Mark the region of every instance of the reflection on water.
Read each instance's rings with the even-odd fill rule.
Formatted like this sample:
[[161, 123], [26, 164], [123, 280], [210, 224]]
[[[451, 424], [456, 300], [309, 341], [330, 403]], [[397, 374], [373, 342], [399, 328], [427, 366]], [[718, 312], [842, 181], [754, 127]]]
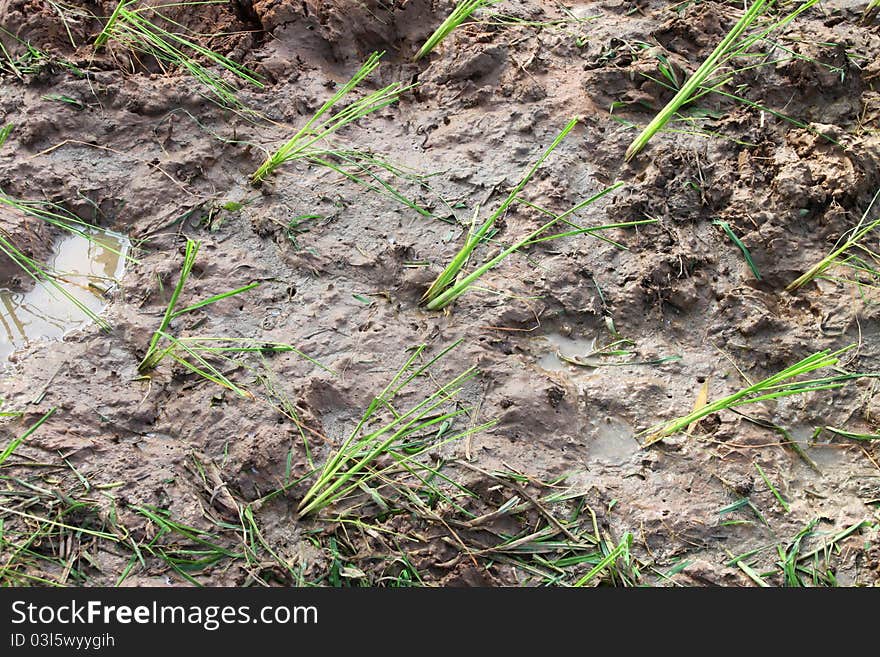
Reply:
[[[127, 237], [110, 232], [95, 230], [90, 232], [90, 239], [77, 235], [65, 236], [58, 245], [53, 260], [47, 265], [60, 276], [59, 283], [65, 290], [93, 313], [100, 313], [107, 304], [103, 293], [122, 276], [129, 244]], [[88, 318], [76, 304], [51, 285], [39, 284], [24, 293], [0, 289], [0, 361], [4, 360], [14, 351], [33, 341], [44, 339], [59, 339], [68, 332], [89, 322]]]

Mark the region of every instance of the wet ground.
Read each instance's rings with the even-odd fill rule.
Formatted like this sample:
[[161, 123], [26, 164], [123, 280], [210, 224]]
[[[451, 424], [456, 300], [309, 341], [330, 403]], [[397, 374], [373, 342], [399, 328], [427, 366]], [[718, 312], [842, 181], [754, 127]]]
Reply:
[[[453, 6], [448, 2], [295, 2], [264, 0], [209, 6], [184, 18], [191, 29], [216, 35], [209, 45], [261, 74], [265, 90], [242, 86], [238, 96], [262, 117], [236, 115], [206, 100], [188, 76], [132, 59], [118, 46], [96, 53], [91, 43], [113, 3], [68, 3], [67, 24], [39, 0], [5, 0], [0, 9], [5, 29], [43, 52], [20, 77], [4, 68], [0, 112], [15, 129], [0, 153], [0, 189], [12, 197], [57, 202], [82, 220], [131, 239], [134, 259], [125, 268], [106, 248], [88, 247], [5, 214], [0, 225], [47, 264], [100, 278], [75, 288], [112, 326], [82, 325], [1, 263], [6, 345], [14, 345], [0, 378], [5, 443], [54, 407], [53, 416], [3, 465], [3, 578], [16, 583], [249, 585], [259, 583], [504, 585], [577, 582], [618, 545], [629, 548], [589, 584], [742, 585], [790, 583], [781, 564], [794, 558], [804, 584], [874, 585], [878, 580], [878, 443], [815, 429], [828, 426], [859, 434], [877, 434], [880, 408], [876, 379], [864, 376], [842, 388], [723, 412], [646, 450], [635, 434], [691, 410], [706, 382], [713, 401], [817, 351], [857, 344], [841, 364], [850, 372], [878, 374], [880, 316], [874, 289], [825, 279], [788, 293], [785, 286], [825, 255], [866, 210], [880, 185], [880, 33], [861, 18], [866, 3], [836, 0], [810, 10], [780, 36], [775, 63], [742, 73], [740, 91], [763, 110], [715, 94], [628, 164], [623, 155], [637, 131], [672, 94], [656, 81], [665, 61], [681, 78], [707, 56], [737, 18], [722, 2], [503, 2], [497, 9], [519, 21], [487, 20], [459, 29], [422, 62], [410, 58]], [[379, 481], [314, 517], [296, 514], [313, 472], [338, 447], [417, 344], [432, 354], [460, 341], [399, 403], [414, 403], [472, 365], [481, 373], [463, 386], [451, 432], [495, 421], [494, 425], [421, 455], [442, 477]], [[626, 185], [577, 215], [582, 226], [656, 218], [657, 223], [602, 233], [618, 245], [583, 235], [533, 246], [493, 270], [446, 312], [427, 311], [419, 298], [466, 238], [475, 206], [495, 209], [572, 116], [581, 120], [521, 194], [530, 203], [560, 212], [618, 180]], [[410, 205], [315, 165], [291, 163], [258, 189], [248, 179], [270, 150], [289, 137], [375, 49], [388, 51], [369, 88], [397, 81], [419, 85], [399, 102], [340, 132], [333, 144], [386, 158], [409, 175], [390, 179]], [[186, 237], [203, 242], [182, 305], [257, 282], [259, 287], [174, 319], [169, 329], [178, 335], [292, 344], [332, 373], [291, 352], [246, 353], [210, 362], [247, 394], [240, 395], [168, 360], [148, 373], [138, 369], [179, 277]], [[542, 214], [520, 203], [506, 213], [493, 240], [508, 245], [540, 224]], [[715, 220], [727, 221], [748, 249], [762, 278], [755, 274]], [[37, 322], [50, 325], [52, 343], [21, 338]], [[489, 243], [475, 254], [474, 265], [491, 254]]]
[[67, 334], [90, 323], [89, 314], [100, 315], [105, 309], [107, 297], [119, 283], [124, 272], [126, 255], [129, 249], [129, 242], [124, 236], [108, 231], [95, 230], [83, 235], [72, 234], [61, 238], [47, 264], [56, 275], [57, 286], [49, 284], [31, 285], [28, 291], [0, 290], [0, 359], [5, 359], [13, 352], [37, 343], [44, 343], [45, 348], [55, 348], [50, 342], [60, 340]]

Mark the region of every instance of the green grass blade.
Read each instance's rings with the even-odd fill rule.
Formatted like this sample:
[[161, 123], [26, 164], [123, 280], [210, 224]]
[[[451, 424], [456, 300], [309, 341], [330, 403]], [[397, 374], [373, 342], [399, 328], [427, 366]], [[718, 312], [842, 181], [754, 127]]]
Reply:
[[13, 452], [43, 424], [52, 416], [56, 409], [52, 408], [46, 413], [35, 423], [31, 426], [20, 436], [12, 440], [3, 451], [0, 455], [0, 467], [11, 456]]
[[139, 373], [143, 373], [155, 367], [159, 363], [156, 359], [158, 342], [172, 320], [177, 303], [181, 294], [192, 271], [201, 243], [187, 238], [184, 260], [179, 278], [158, 329], [153, 335], [145, 356], [138, 368]]
[[187, 307], [172, 313], [171, 320], [184, 314], [207, 306], [222, 300], [248, 291], [256, 288], [260, 286], [259, 281], [233, 290], [212, 296]]
[[761, 275], [753, 261], [750, 251], [734, 232], [728, 223], [720, 220], [717, 220], [712, 223], [719, 226], [741, 251], [749, 267], [758, 281], [762, 280]]
[[483, 7], [496, 4], [502, 0], [463, 0], [458, 3], [453, 11], [443, 22], [428, 39], [415, 56], [414, 59], [417, 61], [429, 53], [452, 32], [456, 29], [477, 10]]

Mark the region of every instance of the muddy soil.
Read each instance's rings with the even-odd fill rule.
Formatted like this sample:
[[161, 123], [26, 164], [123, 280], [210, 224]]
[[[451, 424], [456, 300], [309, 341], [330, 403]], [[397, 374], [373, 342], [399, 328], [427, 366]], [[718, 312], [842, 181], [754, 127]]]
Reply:
[[[454, 5], [444, 0], [388, 2], [257, 0], [224, 4], [177, 16], [196, 32], [226, 34], [205, 43], [261, 74], [265, 89], [240, 86], [240, 99], [263, 115], [259, 120], [222, 109], [205, 98], [187, 75], [133, 60], [118, 46], [96, 53], [90, 44], [115, 2], [80, 2], [64, 23], [48, 2], [1, 0], [0, 24], [46, 57], [22, 77], [3, 70], [0, 115], [16, 127], [0, 156], [0, 189], [14, 197], [57, 202], [87, 222], [127, 234], [138, 248], [106, 312], [110, 332], [91, 327], [13, 353], [0, 378], [3, 411], [22, 412], [0, 427], [3, 445], [54, 407], [57, 412], [3, 465], [6, 532], [19, 537], [56, 530], [34, 517], [88, 530], [33, 541], [32, 556], [4, 575], [17, 583], [45, 580], [84, 585], [370, 583], [408, 582], [447, 585], [509, 585], [554, 582], [543, 565], [490, 551], [490, 542], [525, 534], [573, 508], [534, 503], [478, 534], [443, 502], [427, 512], [388, 510], [366, 491], [349, 506], [349, 522], [296, 515], [313, 463], [322, 464], [416, 346], [427, 343], [432, 353], [461, 341], [435, 368], [438, 382], [476, 365], [481, 373], [464, 388], [462, 429], [496, 419], [497, 424], [431, 452], [445, 475], [476, 493], [465, 506], [476, 516], [491, 513], [514, 495], [522, 502], [568, 488], [586, 525], [611, 546], [632, 535], [629, 576], [604, 574], [595, 582], [739, 586], [785, 583], [776, 546], [786, 549], [805, 527], [804, 554], [850, 528], [821, 565], [842, 586], [880, 583], [880, 454], [875, 443], [813, 430], [828, 425], [867, 435], [880, 431], [880, 395], [875, 379], [714, 415], [691, 430], [643, 450], [634, 434], [690, 410], [707, 380], [710, 399], [718, 399], [822, 349], [857, 346], [843, 357], [848, 372], [880, 373], [880, 305], [872, 289], [826, 279], [789, 293], [785, 286], [824, 256], [865, 211], [880, 186], [880, 31], [860, 19], [867, 2], [832, 0], [806, 13], [786, 29], [781, 60], [740, 74], [741, 92], [765, 111], [716, 94], [701, 99], [702, 119], [654, 137], [646, 151], [626, 164], [623, 154], [636, 133], [671, 96], [657, 65], [667, 61], [681, 79], [705, 58], [737, 19], [721, 2], [504, 2], [498, 9], [519, 22], [486, 20], [460, 28], [422, 62], [411, 57]], [[419, 297], [466, 239], [474, 207], [495, 208], [572, 116], [581, 120], [522, 194], [531, 203], [560, 212], [618, 180], [627, 185], [577, 215], [582, 226], [656, 218], [656, 223], [602, 233], [620, 246], [583, 235], [536, 245], [490, 272], [446, 313], [424, 310]], [[419, 84], [396, 104], [340, 132], [334, 143], [374, 154], [430, 177], [396, 182], [425, 214], [316, 165], [289, 164], [258, 189], [248, 181], [269, 150], [291, 135], [375, 49], [387, 52], [368, 89], [396, 81]], [[167, 362], [145, 377], [137, 369], [177, 281], [186, 236], [203, 243], [183, 304], [258, 281], [260, 287], [175, 320], [176, 335], [207, 335], [290, 343], [333, 373], [291, 353], [245, 356], [224, 371], [253, 396], [241, 396]], [[212, 562], [174, 568], [154, 550], [139, 561], [128, 544], [188, 546], [144, 508], [206, 533], [229, 551]], [[543, 215], [520, 203], [507, 212], [494, 239], [507, 245], [542, 223]], [[569, 362], [623, 337], [632, 341], [628, 355], [603, 357], [594, 368]], [[31, 251], [42, 258], [52, 238], [4, 216], [0, 230], [39, 236]], [[759, 279], [715, 220], [728, 222], [752, 255]], [[22, 493], [20, 480], [65, 496]], [[571, 583], [588, 569], [575, 569], [555, 581]], [[260, 534], [242, 528], [247, 508]], [[85, 502], [69, 512], [59, 498]], [[408, 399], [431, 393], [427, 380]], [[732, 558], [754, 551], [743, 568]], [[0, 283], [13, 274], [0, 262]]]

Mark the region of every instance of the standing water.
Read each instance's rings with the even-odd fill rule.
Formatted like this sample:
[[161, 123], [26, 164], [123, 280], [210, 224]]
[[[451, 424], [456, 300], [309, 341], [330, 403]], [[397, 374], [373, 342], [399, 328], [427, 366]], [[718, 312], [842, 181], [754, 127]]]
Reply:
[[[102, 312], [107, 304], [105, 294], [122, 276], [125, 266], [125, 257], [131, 244], [125, 236], [103, 230], [91, 230], [88, 239], [79, 235], [65, 236], [57, 246], [53, 260], [47, 264], [58, 276], [57, 281], [64, 290], [95, 314]], [[30, 343], [41, 340], [58, 340], [70, 331], [88, 324], [90, 320], [78, 306], [52, 285], [38, 283], [29, 291], [22, 293], [0, 288], [0, 362], [6, 360], [10, 354]]]

